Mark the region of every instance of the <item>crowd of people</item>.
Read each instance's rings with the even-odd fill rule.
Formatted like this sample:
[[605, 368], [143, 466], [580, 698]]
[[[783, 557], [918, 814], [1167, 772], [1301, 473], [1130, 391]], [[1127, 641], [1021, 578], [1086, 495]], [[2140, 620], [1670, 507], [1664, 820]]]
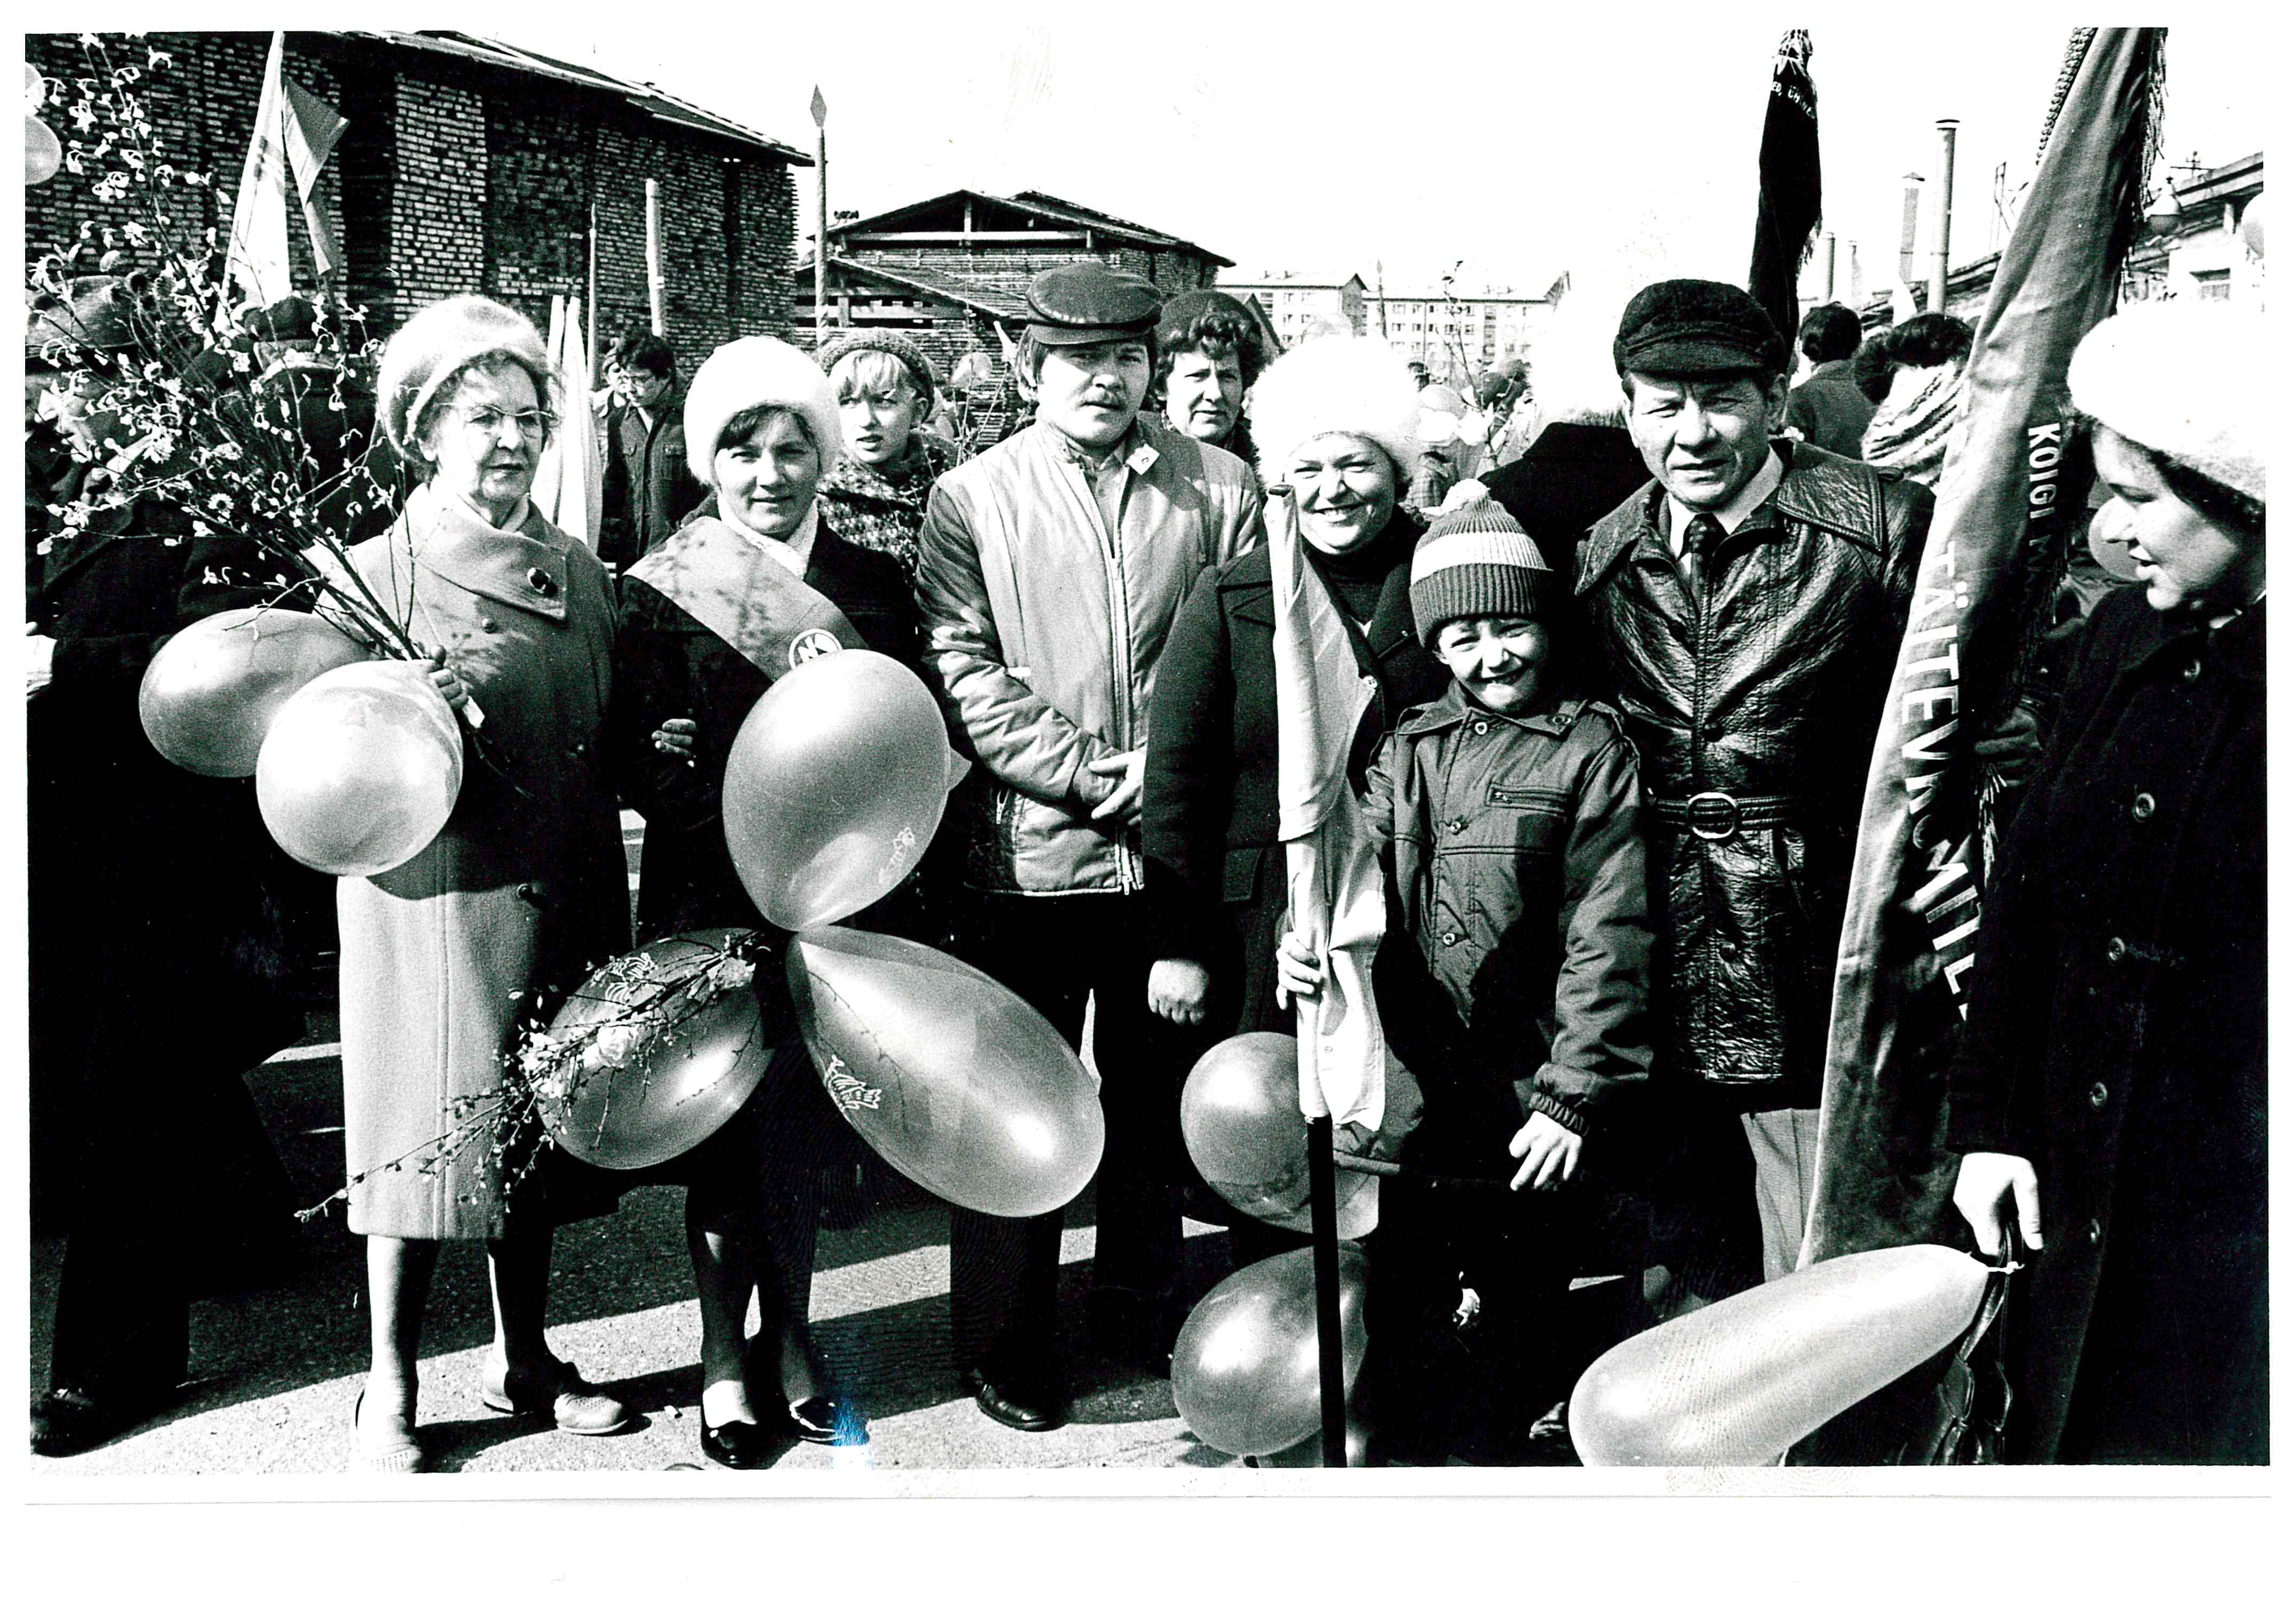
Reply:
[[[945, 379], [907, 336], [840, 330], [814, 354], [762, 335], [720, 346], [681, 387], [674, 349], [647, 331], [619, 343], [598, 399], [553, 371], [529, 321], [478, 295], [426, 307], [389, 339], [363, 448], [330, 409], [333, 463], [387, 450], [393, 504], [360, 528], [348, 562], [430, 652], [441, 696], [483, 710], [486, 744], [441, 834], [409, 864], [336, 887], [349, 1229], [365, 1239], [373, 1363], [348, 1421], [357, 1467], [417, 1470], [419, 1331], [439, 1240], [485, 1240], [496, 1323], [481, 1397], [585, 1436], [627, 1428], [628, 1408], [551, 1351], [545, 1331], [552, 1229], [608, 1212], [634, 1182], [682, 1184], [701, 1330], [702, 1453], [736, 1470], [769, 1462], [783, 1439], [859, 1440], [866, 1413], [812, 1345], [807, 1320], [824, 1184], [855, 1147], [816, 1079], [777, 966], [757, 972], [771, 1062], [742, 1112], [687, 1155], [641, 1174], [481, 1150], [386, 1171], [499, 1087], [516, 1028], [635, 941], [760, 922], [726, 852], [719, 799], [735, 732], [819, 633], [914, 668], [972, 767], [918, 874], [855, 922], [946, 947], [1006, 986], [1093, 1058], [1106, 1120], [1086, 1324], [1103, 1349], [1162, 1372], [1189, 1308], [1183, 1214], [1227, 1221], [1238, 1266], [1301, 1241], [1225, 1208], [1187, 1160], [1180, 1086], [1204, 1051], [1239, 1032], [1292, 1030], [1294, 1002], [1327, 989], [1325, 960], [1292, 929], [1278, 823], [1275, 608], [1265, 528], [1282, 500], [1372, 694], [1347, 765], [1388, 884], [1374, 992], [1403, 1081], [1370, 1269], [1363, 1410], [1374, 1462], [1534, 1462], [1589, 1348], [1557, 1323], [1574, 1276], [1631, 1274], [1616, 1331], [1654, 1323], [1792, 1270], [1808, 1223], [1833, 975], [1864, 793], [1971, 347], [1967, 327], [1928, 315], [1866, 340], [1848, 308], [1817, 307], [1789, 340], [1738, 287], [1671, 279], [1627, 303], [1595, 389], [1500, 370], [1455, 409], [1382, 342], [1331, 334], [1275, 354], [1244, 307], [1079, 262], [1037, 273], [1012, 369], [1034, 416], [988, 446], [932, 430]], [[2172, 305], [2104, 322], [2073, 364], [2106, 509], [2135, 526], [2142, 586], [2089, 591], [2062, 625], [2058, 686], [1985, 738], [1987, 758], [2021, 788], [1988, 907], [1968, 1028], [1948, 1066], [1963, 1239], [1990, 1258], [2021, 1239], [2028, 1309], [2006, 1330], [2013, 1460], [2265, 1461], [2262, 454], [2237, 316]], [[276, 590], [155, 496], [126, 505], [114, 530], [57, 533], [53, 512], [87, 476], [136, 477], [59, 348], [126, 344], [93, 281], [30, 338], [29, 618], [35, 1168], [68, 1238], [49, 1391], [35, 1407], [35, 1451], [86, 1450], [163, 1406], [183, 1377], [191, 1300], [276, 1273], [285, 1188], [239, 1076], [292, 1036], [282, 917], [298, 873], [262, 840], [247, 790], [161, 764], [135, 726], [136, 680], [171, 631]], [[1059, 1210], [1016, 1219], [950, 1208], [950, 1356], [982, 1415], [1025, 1431], [1063, 1421]], [[527, 497], [553, 432], [601, 433], [607, 510], [595, 552], [546, 522]], [[185, 1138], [208, 1139], [187, 1246], [154, 1254], [117, 1187], [162, 1179]], [[293, 412], [312, 392], [290, 357], [257, 378], [253, 406]], [[182, 842], [201, 812], [203, 856], [134, 867], [118, 855]], [[615, 817], [645, 821], [634, 915]]]

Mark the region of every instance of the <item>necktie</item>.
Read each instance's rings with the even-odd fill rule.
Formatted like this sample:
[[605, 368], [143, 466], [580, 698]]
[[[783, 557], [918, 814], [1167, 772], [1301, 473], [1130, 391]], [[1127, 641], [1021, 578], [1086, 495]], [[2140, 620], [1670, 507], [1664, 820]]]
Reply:
[[1683, 571], [1693, 597], [1702, 602], [1705, 596], [1707, 566], [1713, 552], [1719, 545], [1725, 535], [1718, 519], [1710, 513], [1701, 513], [1693, 517], [1685, 528], [1681, 560]]

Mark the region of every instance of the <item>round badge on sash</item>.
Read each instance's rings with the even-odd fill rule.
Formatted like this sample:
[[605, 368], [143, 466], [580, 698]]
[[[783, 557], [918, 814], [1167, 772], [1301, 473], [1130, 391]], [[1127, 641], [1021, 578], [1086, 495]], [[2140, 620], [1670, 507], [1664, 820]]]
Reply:
[[824, 628], [811, 628], [800, 633], [791, 639], [789, 650], [789, 662], [792, 668], [820, 657], [840, 650], [842, 646], [833, 633]]

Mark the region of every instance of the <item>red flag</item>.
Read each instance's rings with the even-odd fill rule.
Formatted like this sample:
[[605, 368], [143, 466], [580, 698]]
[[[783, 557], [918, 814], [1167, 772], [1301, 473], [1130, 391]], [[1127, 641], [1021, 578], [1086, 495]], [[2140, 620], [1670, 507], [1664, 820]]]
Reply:
[[2074, 347], [2112, 308], [2120, 266], [2138, 223], [2165, 29], [2106, 28], [2076, 35], [2077, 61], [2029, 197], [2000, 259], [1965, 374], [1961, 418], [1948, 447], [1915, 594], [1869, 774], [1839, 959], [1822, 1108], [1820, 1151], [1803, 1262], [1938, 1237], [1958, 1159], [1943, 1150], [1943, 1103], [1936, 1069], [1964, 1002], [1981, 908], [1982, 791], [1972, 745], [2013, 706], [2027, 645], [2061, 574], [2081, 489], [2065, 481], [2072, 414], [2065, 377]]
[[1821, 176], [1816, 90], [1808, 68], [1813, 48], [1807, 29], [1787, 30], [1775, 56], [1760, 152], [1757, 225], [1748, 283], [1750, 293], [1765, 309], [1790, 345], [1800, 324], [1798, 277], [1821, 215]]

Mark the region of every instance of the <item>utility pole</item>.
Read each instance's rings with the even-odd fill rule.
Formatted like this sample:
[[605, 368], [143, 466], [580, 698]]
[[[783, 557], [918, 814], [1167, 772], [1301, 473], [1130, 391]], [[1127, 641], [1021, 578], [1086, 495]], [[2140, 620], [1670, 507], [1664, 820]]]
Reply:
[[1824, 287], [1824, 300], [1829, 303], [1836, 300], [1837, 241], [1834, 232], [1827, 231], [1824, 236], [1825, 254]]
[[1389, 336], [1387, 315], [1387, 302], [1384, 286], [1383, 262], [1375, 258], [1375, 274], [1380, 336], [1385, 341]]
[[1955, 152], [1958, 119], [1948, 118], [1937, 121], [1941, 141], [1942, 175], [1939, 196], [1935, 262], [1930, 287], [1930, 309], [1933, 312], [1946, 311], [1952, 220]]
[[666, 335], [666, 294], [661, 244], [660, 185], [657, 179], [649, 178], [645, 181], [646, 245], [652, 332], [658, 336]]
[[817, 84], [813, 90], [810, 110], [817, 132], [817, 230], [815, 283], [816, 351], [824, 343], [827, 324], [826, 260], [829, 250], [829, 224], [825, 124], [828, 107]]
[[1920, 199], [1923, 176], [1909, 172], [1905, 176], [1900, 246], [1898, 257], [1898, 279], [1909, 293], [1917, 283], [1915, 269]]

